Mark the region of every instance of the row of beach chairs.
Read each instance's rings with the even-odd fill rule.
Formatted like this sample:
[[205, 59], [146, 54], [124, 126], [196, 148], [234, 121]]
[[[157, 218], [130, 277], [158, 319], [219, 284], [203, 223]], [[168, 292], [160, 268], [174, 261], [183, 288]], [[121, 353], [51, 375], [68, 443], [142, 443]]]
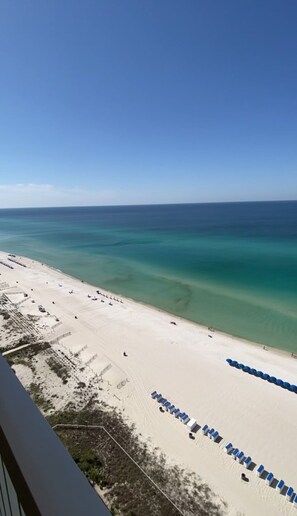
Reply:
[[202, 429], [203, 436], [204, 435], [208, 437], [213, 441], [216, 442], [219, 438], [220, 436], [218, 431], [213, 428], [210, 429], [207, 424], [205, 424]]
[[[187, 413], [182, 411], [169, 401], [156, 391], [153, 391], [151, 394], [152, 399], [156, 400], [163, 408], [178, 419], [189, 428], [190, 431], [195, 431], [198, 426], [196, 419], [190, 417]], [[202, 429], [203, 434], [209, 437], [212, 441], [216, 442], [220, 436], [218, 431], [213, 428], [209, 428], [207, 424]]]
[[[224, 451], [241, 464], [247, 469], [251, 466], [252, 460], [250, 456], [245, 456], [244, 452], [233, 446], [231, 442], [224, 447]], [[269, 486], [273, 483], [274, 477], [272, 472], [267, 473], [265, 470], [264, 465], [261, 464], [255, 471], [257, 476], [265, 479], [265, 483]], [[293, 497], [293, 503], [297, 508], [297, 495], [295, 492], [294, 498], [293, 495], [295, 490], [291, 487], [287, 487], [285, 495], [287, 500], [291, 501]], [[282, 493], [285, 487], [285, 483], [283, 480], [279, 480], [276, 486], [276, 490], [278, 493]]]
[[156, 392], [158, 391], [154, 391], [151, 393], [151, 397], [157, 401], [163, 408], [178, 419], [184, 424], [186, 425], [192, 430], [196, 427], [197, 423], [197, 421], [189, 416], [187, 413], [178, 408], [168, 400], [161, 395], [163, 394]]
[[[162, 396], [162, 394], [154, 390], [151, 394], [152, 399], [154, 399], [163, 406], [164, 409], [173, 415], [190, 428], [190, 430], [194, 430], [198, 426], [196, 419], [190, 417], [187, 413], [183, 412], [168, 400]], [[232, 457], [236, 461], [248, 470], [252, 463], [252, 458], [246, 455], [243, 451], [238, 448], [233, 446], [230, 441], [224, 448], [224, 451]], [[281, 493], [286, 489], [285, 496], [288, 501], [292, 500], [295, 507], [297, 507], [297, 495], [292, 487], [286, 487], [283, 480], [278, 480], [276, 487], [276, 492]], [[265, 483], [269, 486], [273, 483], [274, 477], [272, 472], [267, 473], [262, 463], [256, 470], [256, 475], [265, 479]], [[216, 443], [220, 436], [218, 431], [213, 428], [209, 428], [206, 423], [202, 428], [202, 433]]]

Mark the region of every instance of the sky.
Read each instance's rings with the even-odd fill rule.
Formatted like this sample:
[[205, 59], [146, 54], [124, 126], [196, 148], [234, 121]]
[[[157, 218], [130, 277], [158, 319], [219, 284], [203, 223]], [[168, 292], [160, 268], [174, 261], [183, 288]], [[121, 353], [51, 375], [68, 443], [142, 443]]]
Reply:
[[3, 0], [0, 11], [0, 207], [59, 206], [297, 199], [297, 0], [64, 0]]

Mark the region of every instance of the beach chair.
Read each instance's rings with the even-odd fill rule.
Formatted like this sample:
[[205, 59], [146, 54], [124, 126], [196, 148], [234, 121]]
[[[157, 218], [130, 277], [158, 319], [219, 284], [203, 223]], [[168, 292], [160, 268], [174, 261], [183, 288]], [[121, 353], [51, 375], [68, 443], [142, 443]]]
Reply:
[[231, 442], [230, 442], [224, 447], [224, 451], [228, 454], [233, 448], [233, 446]]
[[279, 480], [279, 481], [276, 487], [277, 492], [281, 493], [281, 492], [283, 489], [285, 484], [283, 480]]
[[208, 431], [209, 428], [207, 424], [205, 424], [202, 429], [203, 436], [204, 435], [206, 435]]
[[256, 473], [258, 477], [262, 477], [261, 476], [264, 470], [264, 465], [261, 465], [257, 468]]
[[274, 475], [270, 472], [267, 476], [265, 482], [266, 484], [270, 486], [274, 478]]
[[244, 453], [245, 452], [241, 451], [237, 454], [236, 459], [239, 463], [243, 463], [242, 462], [244, 458]]
[[251, 457], [247, 457], [244, 461], [244, 467], [248, 469], [251, 463]]
[[180, 412], [178, 416], [178, 417], [181, 421], [185, 415], [185, 412]]
[[169, 410], [170, 414], [174, 414], [173, 413], [175, 410], [175, 405], [171, 405], [171, 407], [169, 407]]
[[211, 430], [209, 430], [208, 434], [207, 434], [210, 439], [212, 435], [215, 431], [215, 429], [214, 428], [211, 428]]
[[236, 447], [232, 452], [232, 453], [231, 455], [234, 460], [235, 460], [237, 455], [239, 451], [238, 447], [237, 449]]
[[190, 416], [189, 418], [188, 414], [185, 414], [185, 415], [182, 420], [183, 424], [187, 424], [190, 420]]
[[177, 407], [173, 413], [176, 418], [178, 418], [180, 413], [180, 409], [178, 408]]
[[168, 407], [171, 406], [171, 402], [169, 401], [167, 401], [164, 405], [164, 409], [165, 407], [167, 411], [168, 409]]
[[159, 402], [160, 402], [160, 401], [162, 398], [162, 394], [157, 394], [155, 397], [156, 401]]
[[297, 507], [297, 495], [296, 493], [293, 499], [294, 508], [295, 507]]
[[291, 501], [292, 496], [294, 491], [292, 487], [289, 487], [286, 494], [286, 499], [289, 501]]
[[158, 394], [157, 391], [153, 391], [151, 394], [151, 396], [154, 400], [155, 398]]
[[217, 431], [216, 431], [211, 435], [211, 439], [215, 442], [218, 438], [219, 436], [219, 432]]
[[163, 401], [164, 403], [166, 399], [165, 398], [161, 396], [158, 400], [158, 403], [163, 404]]

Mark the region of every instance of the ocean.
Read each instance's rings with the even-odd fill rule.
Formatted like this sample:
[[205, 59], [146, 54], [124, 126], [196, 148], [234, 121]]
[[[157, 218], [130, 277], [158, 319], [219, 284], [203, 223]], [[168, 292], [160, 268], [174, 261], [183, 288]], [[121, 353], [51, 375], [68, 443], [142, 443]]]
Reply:
[[191, 320], [249, 340], [278, 348], [297, 352], [297, 201], [282, 202], [257, 202], [134, 206], [21, 209], [0, 209], [0, 246], [1, 250], [34, 258], [95, 285], [129, 297]]

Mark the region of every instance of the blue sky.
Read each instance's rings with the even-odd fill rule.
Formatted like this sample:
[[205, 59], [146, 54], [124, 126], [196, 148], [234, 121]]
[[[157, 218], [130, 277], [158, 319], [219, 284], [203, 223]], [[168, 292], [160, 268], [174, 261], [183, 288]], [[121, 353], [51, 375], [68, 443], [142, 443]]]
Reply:
[[191, 1], [159, 0], [52, 0], [48, 2], [11, 0], [2, 3], [0, 22], [1, 72], [0, 91], [0, 207], [225, 201], [241, 200], [297, 199], [297, 0], [195, 0]]

